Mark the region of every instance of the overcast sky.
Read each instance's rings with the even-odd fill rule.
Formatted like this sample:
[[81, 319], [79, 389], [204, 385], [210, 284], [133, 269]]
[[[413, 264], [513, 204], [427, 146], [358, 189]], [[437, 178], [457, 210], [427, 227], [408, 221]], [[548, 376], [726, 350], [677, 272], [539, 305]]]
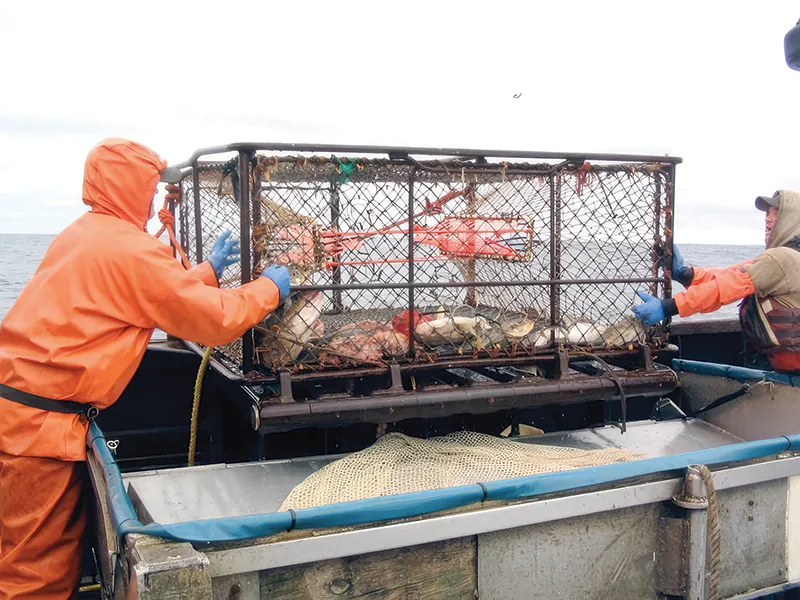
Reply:
[[198, 147], [235, 141], [294, 141], [359, 144], [458, 146], [508, 149], [669, 154], [685, 159], [678, 169], [676, 241], [699, 243], [763, 243], [763, 217], [753, 207], [753, 197], [783, 188], [800, 189], [800, 75], [784, 66], [783, 37], [800, 16], [797, 2], [642, 1], [412, 2], [223, 2], [219, 3], [140, 1], [132, 2], [0, 2], [0, 55], [3, 63], [0, 102], [0, 232], [55, 233], [82, 213], [81, 185], [84, 157], [93, 144], [107, 136], [127, 136], [150, 146], [174, 163], [185, 159]]

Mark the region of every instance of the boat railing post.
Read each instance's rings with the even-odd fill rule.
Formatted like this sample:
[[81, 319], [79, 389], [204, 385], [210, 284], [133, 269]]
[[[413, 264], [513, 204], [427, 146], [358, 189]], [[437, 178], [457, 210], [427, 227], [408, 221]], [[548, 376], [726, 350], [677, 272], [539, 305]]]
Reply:
[[678, 506], [687, 510], [686, 518], [687, 522], [683, 545], [684, 559], [685, 593], [683, 597], [687, 600], [704, 600], [708, 597], [706, 579], [707, 572], [708, 538], [708, 510], [709, 504], [706, 487], [698, 465], [690, 465], [684, 478], [683, 485], [679, 495], [673, 498], [673, 503]]

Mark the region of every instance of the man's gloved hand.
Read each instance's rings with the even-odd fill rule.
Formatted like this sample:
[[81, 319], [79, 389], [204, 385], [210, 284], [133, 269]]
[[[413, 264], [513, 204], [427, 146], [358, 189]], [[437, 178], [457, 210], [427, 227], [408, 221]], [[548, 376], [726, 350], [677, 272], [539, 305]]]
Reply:
[[240, 258], [240, 249], [239, 240], [231, 237], [231, 231], [224, 231], [217, 239], [208, 260], [219, 280], [227, 267], [238, 262]]
[[692, 267], [687, 267], [677, 246], [673, 244], [672, 274], [672, 278], [686, 287], [690, 285], [694, 275]]
[[673, 277], [677, 277], [682, 274], [686, 267], [684, 261], [677, 245], [673, 245], [672, 269]]
[[272, 264], [264, 270], [261, 276], [272, 280], [278, 288], [281, 302], [285, 300], [290, 295], [291, 281], [290, 274], [287, 268], [284, 266]]
[[650, 326], [655, 325], [666, 318], [663, 302], [660, 299], [640, 291], [635, 292], [644, 302], [645, 304], [633, 306], [632, 310], [636, 318], [642, 321], [645, 325]]

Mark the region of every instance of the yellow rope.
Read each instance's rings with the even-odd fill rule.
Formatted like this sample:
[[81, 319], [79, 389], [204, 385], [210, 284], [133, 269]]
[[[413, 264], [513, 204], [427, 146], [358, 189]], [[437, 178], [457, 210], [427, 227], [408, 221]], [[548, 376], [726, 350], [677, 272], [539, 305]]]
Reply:
[[100, 591], [101, 589], [101, 585], [99, 584], [91, 584], [93, 585], [89, 585], [81, 586], [79, 589], [79, 593], [86, 593], [94, 591]]
[[188, 466], [195, 466], [196, 446], [199, 408], [203, 381], [211, 355], [213, 351], [213, 347], [207, 347], [204, 353], [198, 371], [195, 384], [190, 426], [190, 437], [188, 455]]

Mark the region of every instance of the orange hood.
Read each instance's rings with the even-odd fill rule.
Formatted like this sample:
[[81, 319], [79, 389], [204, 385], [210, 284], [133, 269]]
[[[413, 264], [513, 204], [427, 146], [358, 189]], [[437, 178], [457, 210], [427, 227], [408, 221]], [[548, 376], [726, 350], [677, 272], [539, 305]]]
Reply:
[[89, 152], [85, 165], [82, 200], [95, 213], [113, 216], [133, 224], [144, 231], [150, 214], [151, 203], [156, 192], [161, 172], [167, 164], [160, 156], [148, 148], [135, 142], [118, 138], [109, 138], [101, 142]]

